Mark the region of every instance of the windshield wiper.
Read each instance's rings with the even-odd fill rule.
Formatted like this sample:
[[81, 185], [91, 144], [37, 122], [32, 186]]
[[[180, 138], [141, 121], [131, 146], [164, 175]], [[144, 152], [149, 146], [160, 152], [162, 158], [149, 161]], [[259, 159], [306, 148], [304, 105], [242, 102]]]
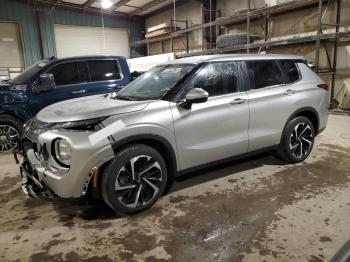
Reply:
[[113, 98], [116, 99], [128, 101], [135, 101], [139, 100], [135, 97], [131, 96], [124, 96], [118, 95]]

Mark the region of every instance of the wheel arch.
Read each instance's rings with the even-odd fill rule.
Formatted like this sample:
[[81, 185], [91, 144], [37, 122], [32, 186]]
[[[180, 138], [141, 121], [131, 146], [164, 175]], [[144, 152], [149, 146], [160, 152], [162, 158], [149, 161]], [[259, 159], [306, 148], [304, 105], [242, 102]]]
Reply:
[[9, 115], [15, 118], [17, 118], [23, 122], [24, 123], [25, 123], [27, 118], [22, 114], [18, 112], [11, 110], [0, 109], [0, 115], [5, 115], [3, 114]]
[[[156, 149], [161, 154], [165, 161], [167, 165], [167, 170], [169, 175], [168, 179], [168, 183], [166, 187], [165, 194], [169, 190], [173, 180], [178, 174], [177, 167], [177, 163], [175, 151], [172, 146], [170, 142], [166, 139], [160, 136], [151, 134], [144, 134], [142, 135], [136, 135], [125, 138], [115, 142], [111, 145], [115, 156], [120, 150], [121, 150], [130, 145], [135, 144], [142, 144], [147, 145]], [[100, 187], [101, 177], [99, 174], [98, 182], [99, 186], [97, 188], [97, 192], [93, 193], [91, 186], [91, 181], [88, 181], [87, 191], [89, 191], [88, 195], [89, 194], [94, 194], [93, 199], [100, 195], [101, 192]], [[113, 159], [113, 158], [103, 163], [99, 166], [100, 172], [103, 173], [103, 171]]]
[[315, 131], [316, 135], [319, 133], [319, 124], [320, 122], [318, 113], [314, 108], [310, 107], [304, 107], [297, 110], [290, 116], [285, 124], [285, 127], [289, 121], [298, 116], [303, 116], [307, 118], [311, 121], [314, 126]]
[[177, 163], [175, 151], [172, 146], [170, 142], [166, 139], [158, 135], [148, 134], [142, 135], [136, 135], [125, 138], [112, 144], [112, 148], [115, 154], [123, 148], [132, 144], [143, 144], [147, 145], [156, 149], [161, 153], [165, 160], [167, 164], [168, 170], [170, 175], [176, 176], [177, 170]]

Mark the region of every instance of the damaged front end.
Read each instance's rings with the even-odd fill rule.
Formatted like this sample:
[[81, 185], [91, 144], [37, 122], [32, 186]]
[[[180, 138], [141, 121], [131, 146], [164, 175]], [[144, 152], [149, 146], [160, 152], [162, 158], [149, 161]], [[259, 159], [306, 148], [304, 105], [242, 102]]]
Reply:
[[28, 158], [27, 154], [32, 151], [38, 155], [37, 148], [37, 139], [38, 135], [48, 130], [49, 126], [48, 124], [44, 125], [37, 121], [29, 120], [24, 126], [24, 134], [19, 145], [18, 151], [13, 152], [16, 163], [20, 165], [21, 187], [23, 192], [27, 195], [33, 198], [52, 198], [52, 199], [56, 198], [55, 194], [41, 181], [38, 173], [35, 169], [35, 165], [36, 161], [39, 162], [38, 158], [36, 156], [34, 163], [31, 164]]
[[22, 191], [27, 195], [31, 197], [36, 199], [41, 198], [46, 198], [55, 199], [57, 198], [55, 194], [43, 183], [39, 181], [39, 177], [36, 171], [32, 169], [32, 168], [29, 163], [25, 158], [24, 156], [20, 161], [20, 167], [21, 185]]
[[[20, 168], [23, 192], [29, 196], [35, 198], [44, 198], [74, 201], [86, 198], [90, 182], [97, 169], [103, 164], [111, 159], [114, 155], [112, 147], [107, 139], [98, 144], [94, 145], [90, 143], [89, 136], [95, 132], [93, 130], [99, 129], [98, 125], [104, 118], [76, 122], [58, 123], [48, 123], [42, 122], [34, 118], [25, 125], [21, 143], [18, 161]], [[67, 143], [60, 146], [59, 141], [64, 141]]]

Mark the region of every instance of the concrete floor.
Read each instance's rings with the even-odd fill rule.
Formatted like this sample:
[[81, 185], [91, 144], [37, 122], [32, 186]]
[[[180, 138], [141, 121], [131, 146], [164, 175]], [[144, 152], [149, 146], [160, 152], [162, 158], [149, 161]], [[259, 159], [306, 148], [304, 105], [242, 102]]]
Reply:
[[350, 238], [350, 224], [348, 223], [350, 211], [350, 116], [330, 115], [328, 127], [317, 139], [315, 148], [306, 162], [296, 165], [288, 165], [266, 154], [235, 162], [198, 173], [176, 182], [173, 186], [170, 193], [165, 196], [152, 208], [144, 213], [124, 218], [117, 218], [109, 209], [102, 207], [76, 206], [26, 198], [21, 192], [17, 168], [10, 155], [0, 155], [0, 261], [163, 261], [167, 260], [184, 261], [328, 261], [340, 246]]

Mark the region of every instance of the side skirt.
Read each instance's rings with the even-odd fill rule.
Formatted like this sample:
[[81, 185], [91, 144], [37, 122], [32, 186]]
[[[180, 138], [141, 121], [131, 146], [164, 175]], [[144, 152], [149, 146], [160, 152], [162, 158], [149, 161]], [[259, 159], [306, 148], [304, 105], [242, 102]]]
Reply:
[[260, 154], [262, 153], [274, 151], [278, 149], [279, 145], [274, 146], [262, 149], [235, 156], [223, 159], [222, 159], [208, 163], [193, 167], [183, 170], [178, 171], [176, 177], [177, 177], [190, 173], [201, 170], [207, 168], [219, 165], [241, 159]]

